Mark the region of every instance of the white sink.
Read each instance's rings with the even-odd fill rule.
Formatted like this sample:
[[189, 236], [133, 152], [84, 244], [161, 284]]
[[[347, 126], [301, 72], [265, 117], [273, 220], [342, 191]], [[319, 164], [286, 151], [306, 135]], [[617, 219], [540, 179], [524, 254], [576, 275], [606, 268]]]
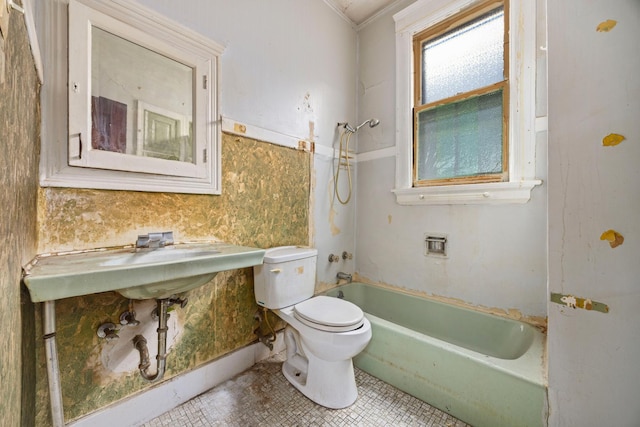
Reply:
[[33, 302], [39, 302], [110, 291], [115, 291], [128, 298], [135, 299], [160, 299], [196, 288], [208, 282], [220, 271], [238, 269], [262, 264], [265, 250], [216, 242], [179, 244], [153, 249], [135, 249], [97, 250], [78, 253], [37, 256], [25, 269], [24, 282], [29, 290]]

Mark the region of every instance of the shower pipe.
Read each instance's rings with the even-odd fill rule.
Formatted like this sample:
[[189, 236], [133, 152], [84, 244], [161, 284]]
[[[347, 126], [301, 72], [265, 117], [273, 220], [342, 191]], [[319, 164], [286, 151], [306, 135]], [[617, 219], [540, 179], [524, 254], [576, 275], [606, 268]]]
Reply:
[[[347, 122], [341, 122], [336, 125], [339, 127], [343, 127], [343, 131], [340, 136], [340, 140], [338, 162], [338, 166], [335, 172], [334, 179], [334, 189], [336, 197], [341, 204], [345, 205], [349, 202], [352, 195], [352, 187], [351, 166], [349, 158], [349, 142], [352, 135], [365, 125], [368, 124], [371, 129], [376, 126], [381, 122], [377, 119], [373, 118], [365, 121], [356, 127], [354, 128]], [[348, 194], [345, 200], [340, 195], [338, 187], [338, 183], [340, 174], [340, 170], [343, 165], [346, 167], [348, 179]], [[346, 141], [343, 148], [343, 142], [346, 136]]]

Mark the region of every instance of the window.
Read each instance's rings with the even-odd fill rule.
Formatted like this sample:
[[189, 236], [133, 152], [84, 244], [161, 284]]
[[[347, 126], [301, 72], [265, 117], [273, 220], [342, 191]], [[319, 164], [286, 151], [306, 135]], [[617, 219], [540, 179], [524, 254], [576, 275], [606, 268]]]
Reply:
[[45, 61], [51, 84], [43, 88], [43, 113], [41, 185], [45, 186], [205, 194], [220, 194], [220, 142], [216, 100], [218, 59], [223, 50], [221, 46], [139, 5], [121, 0], [106, 3], [92, 0], [50, 0], [44, 4], [46, 18]]
[[507, 176], [507, 131], [504, 113], [508, 104], [508, 93], [505, 89], [507, 81], [505, 77], [505, 33], [504, 5], [487, 12], [485, 4], [477, 8], [452, 18], [435, 27], [415, 35], [413, 39], [415, 68], [414, 79], [415, 94], [414, 111], [414, 186], [465, 183], [471, 181], [491, 182], [504, 180]]
[[[399, 204], [440, 204], [525, 202], [529, 200], [531, 189], [541, 181], [535, 179], [535, 2], [523, 0], [501, 1], [455, 0], [451, 3], [420, 0], [396, 15], [397, 89], [397, 140], [396, 197]], [[510, 22], [523, 22], [514, 29]]]

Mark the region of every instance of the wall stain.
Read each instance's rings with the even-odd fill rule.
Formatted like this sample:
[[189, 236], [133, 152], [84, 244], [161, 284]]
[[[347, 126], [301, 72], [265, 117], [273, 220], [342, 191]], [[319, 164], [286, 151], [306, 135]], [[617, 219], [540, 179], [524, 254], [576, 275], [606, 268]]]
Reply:
[[596, 26], [596, 31], [599, 32], [608, 32], [612, 30], [617, 24], [617, 21], [609, 19], [598, 24], [597, 28]]
[[341, 230], [335, 223], [335, 219], [337, 214], [338, 214], [334, 207], [332, 205], [331, 208], [329, 212], [329, 217], [328, 219], [332, 236], [335, 236], [340, 234]]
[[624, 243], [624, 238], [621, 234], [614, 230], [610, 229], [602, 233], [599, 240], [608, 241], [611, 248], [616, 248]]
[[611, 133], [603, 138], [603, 146], [615, 146], [619, 144], [626, 139], [623, 135], [618, 134], [614, 133]]
[[311, 94], [308, 92], [306, 92], [300, 107], [298, 107], [298, 110], [308, 114], [312, 114], [314, 111], [311, 101]]
[[[39, 253], [132, 244], [140, 232], [173, 230], [177, 241], [217, 239], [231, 243], [265, 248], [282, 245], [308, 245], [311, 155], [307, 152], [283, 147], [243, 137], [222, 134], [222, 196], [53, 188], [41, 188], [38, 195], [40, 230]], [[60, 300], [56, 307], [57, 334], [65, 417], [68, 422], [151, 387], [134, 369], [128, 372], [115, 372], [102, 365], [102, 358], [110, 346], [94, 333], [100, 324], [108, 321], [116, 323], [121, 313], [131, 307], [128, 300], [113, 292]], [[177, 316], [180, 332], [168, 356], [165, 381], [255, 341], [253, 315], [257, 307], [253, 291], [253, 269], [249, 268], [222, 272], [207, 284], [186, 293], [190, 303], [184, 308], [172, 311], [170, 316]], [[37, 341], [37, 425], [50, 425], [46, 368], [42, 340]], [[36, 325], [40, 325], [40, 303], [36, 308]], [[155, 356], [156, 348], [150, 348], [151, 358]], [[38, 336], [42, 335], [41, 326], [37, 326]]]

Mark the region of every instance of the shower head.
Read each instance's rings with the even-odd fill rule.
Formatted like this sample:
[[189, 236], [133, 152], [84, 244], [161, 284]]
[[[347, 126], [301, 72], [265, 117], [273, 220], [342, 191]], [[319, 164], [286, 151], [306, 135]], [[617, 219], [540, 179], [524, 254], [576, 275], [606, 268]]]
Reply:
[[378, 125], [381, 122], [377, 119], [373, 118], [365, 121], [359, 125], [355, 128], [354, 128], [347, 123], [338, 123], [338, 126], [343, 126], [345, 130], [351, 133], [355, 133], [356, 132], [362, 127], [367, 124], [372, 128]]
[[361, 125], [357, 127], [355, 131], [357, 132], [360, 128], [368, 123], [370, 128], [378, 126], [380, 124], [380, 120], [376, 119], [370, 119], [365, 121], [359, 124]]
[[362, 127], [366, 124], [368, 123], [370, 128], [372, 128], [378, 125], [381, 122], [377, 119], [374, 118], [367, 120], [358, 126], [356, 127], [355, 131], [359, 130]]

